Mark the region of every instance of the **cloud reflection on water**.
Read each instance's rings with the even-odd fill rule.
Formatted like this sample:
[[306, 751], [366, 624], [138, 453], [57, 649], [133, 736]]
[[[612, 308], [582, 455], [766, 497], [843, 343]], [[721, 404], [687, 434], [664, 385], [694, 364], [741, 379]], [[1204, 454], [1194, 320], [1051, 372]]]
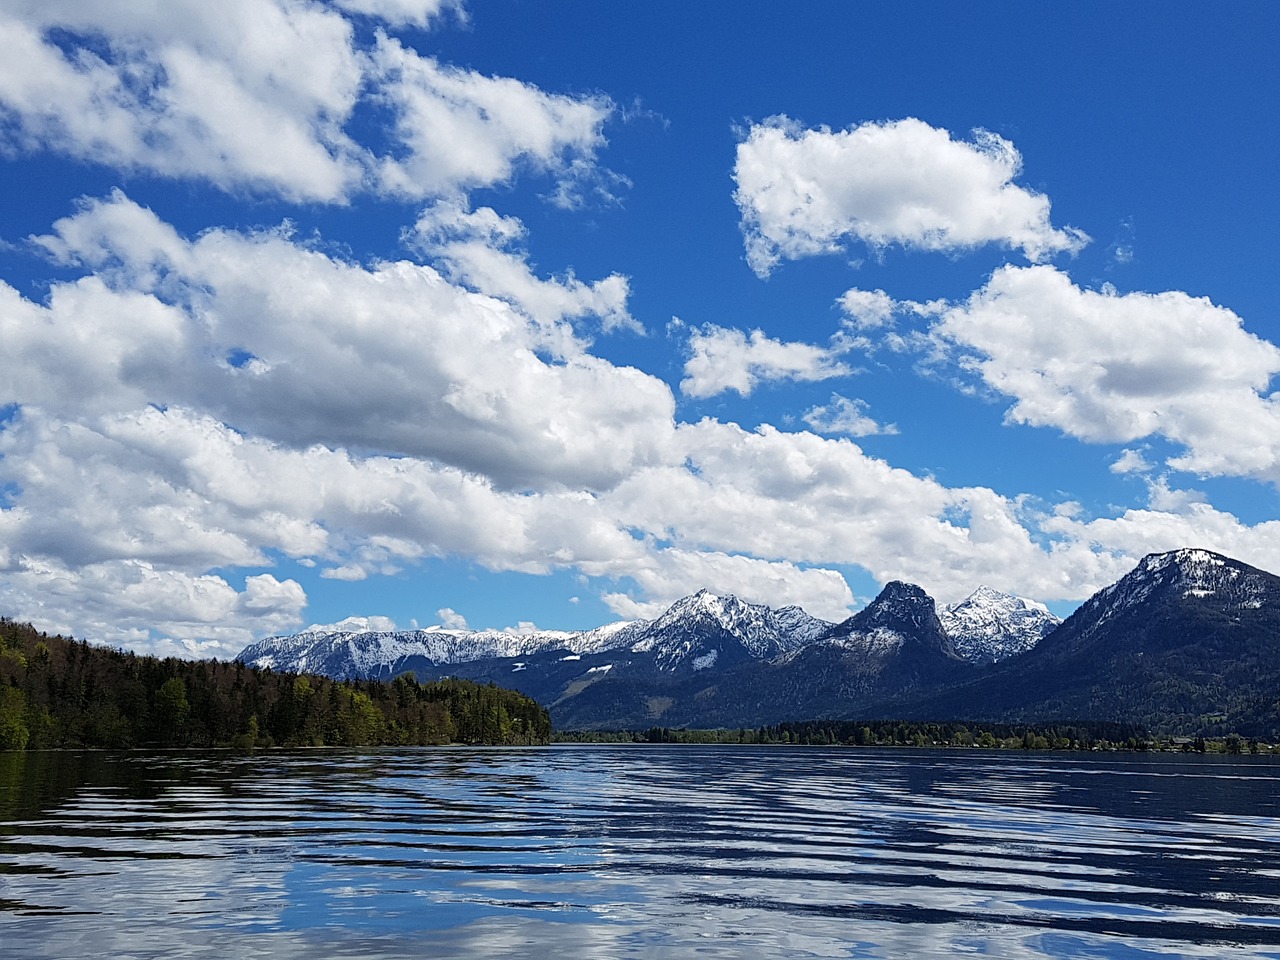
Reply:
[[1161, 761], [920, 751], [611, 747], [522, 751], [425, 750], [361, 755], [319, 751], [254, 757], [97, 757], [84, 777], [0, 826], [0, 940], [13, 960], [74, 956], [127, 957], [518, 957], [529, 956], [938, 957], [968, 954], [1007, 957], [1275, 956], [1280, 946], [1280, 820], [1275, 819], [1280, 767], [1258, 759], [1212, 765], [1176, 757]]

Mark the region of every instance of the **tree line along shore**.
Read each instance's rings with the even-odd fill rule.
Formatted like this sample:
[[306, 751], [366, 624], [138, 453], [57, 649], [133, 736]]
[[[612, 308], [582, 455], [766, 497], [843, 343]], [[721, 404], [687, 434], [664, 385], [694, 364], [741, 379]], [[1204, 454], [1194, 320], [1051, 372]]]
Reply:
[[931, 722], [888, 720], [864, 720], [848, 721], [812, 720], [736, 729], [691, 729], [654, 726], [644, 730], [556, 731], [552, 742], [579, 743], [691, 744], [741, 744], [878, 747], [940, 747], [1008, 750], [1099, 751], [1133, 750], [1217, 754], [1280, 754], [1280, 746], [1231, 733], [1220, 737], [1154, 735], [1139, 725], [1111, 722], [1085, 722], [1038, 724], [1014, 724], [975, 722]]
[[199, 747], [259, 748], [309, 746], [406, 746], [456, 743], [496, 745], [541, 744], [549, 742], [552, 727], [547, 711], [531, 698], [503, 688], [456, 679], [420, 683], [410, 674], [388, 681], [338, 681], [319, 676], [258, 670], [233, 662], [144, 656], [39, 632], [31, 626], [0, 617], [0, 750], [72, 748]]
[[498, 686], [451, 678], [421, 683], [410, 673], [388, 681], [339, 681], [321, 676], [250, 668], [243, 663], [144, 656], [37, 631], [34, 627], [0, 616], [0, 750], [79, 748], [256, 748], [322, 746], [527, 745], [563, 742], [677, 744], [767, 744], [924, 747], [1090, 751], [1133, 750], [1239, 754], [1280, 754], [1280, 745], [1235, 735], [1180, 737], [1155, 734], [1135, 724], [1091, 721], [1043, 724], [882, 720], [805, 720], [740, 729], [692, 729], [655, 726], [641, 730], [553, 730], [548, 711], [532, 698]]

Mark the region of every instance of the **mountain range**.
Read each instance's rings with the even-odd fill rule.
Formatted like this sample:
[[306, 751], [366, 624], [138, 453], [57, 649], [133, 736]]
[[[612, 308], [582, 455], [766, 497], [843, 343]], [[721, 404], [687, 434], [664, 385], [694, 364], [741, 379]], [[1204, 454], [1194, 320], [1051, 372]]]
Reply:
[[917, 585], [891, 581], [865, 609], [837, 625], [811, 616], [797, 607], [772, 608], [702, 591], [676, 602], [657, 619], [615, 623], [585, 632], [456, 631], [439, 628], [396, 632], [316, 630], [258, 641], [237, 658], [250, 665], [350, 679], [392, 677], [412, 670], [421, 681], [451, 675], [515, 688], [548, 706], [558, 729], [755, 726], [789, 720], [887, 717], [1031, 722], [1100, 720], [1139, 723], [1170, 733], [1230, 728], [1258, 737], [1280, 728], [1280, 578], [1210, 551], [1190, 549], [1149, 556], [1119, 582], [1098, 592], [1063, 622], [1040, 604], [982, 586], [962, 602], [941, 608]]
[[998, 663], [973, 682], [888, 706], [892, 715], [913, 718], [960, 715], [957, 711], [974, 709], [974, 716], [1010, 722], [1071, 718], [1136, 722], [1164, 732], [1235, 732], [1245, 736], [1280, 737], [1280, 577], [1209, 551], [1188, 549], [1147, 556], [1120, 581], [1098, 592], [1032, 650]]

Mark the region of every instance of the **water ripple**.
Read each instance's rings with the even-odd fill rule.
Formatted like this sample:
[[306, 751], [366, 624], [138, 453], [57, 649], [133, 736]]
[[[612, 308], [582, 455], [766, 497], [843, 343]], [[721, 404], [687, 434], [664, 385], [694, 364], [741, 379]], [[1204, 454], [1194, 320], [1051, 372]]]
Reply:
[[365, 754], [315, 751], [257, 756], [56, 754], [0, 757], [0, 933], [5, 958], [102, 957], [540, 956], [858, 957], [1278, 957], [1280, 949], [1280, 767], [1266, 759], [1086, 757], [961, 752], [627, 746], [508, 751], [422, 750]]

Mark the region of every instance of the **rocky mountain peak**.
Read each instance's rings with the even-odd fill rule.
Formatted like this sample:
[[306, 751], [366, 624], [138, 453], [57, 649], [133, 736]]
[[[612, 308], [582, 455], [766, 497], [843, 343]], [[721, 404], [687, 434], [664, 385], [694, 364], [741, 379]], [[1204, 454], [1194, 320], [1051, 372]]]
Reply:
[[867, 607], [827, 632], [826, 638], [847, 644], [856, 641], [856, 646], [872, 640], [877, 648], [892, 647], [899, 650], [928, 650], [950, 659], [956, 658], [953, 645], [940, 624], [933, 598], [917, 585], [899, 581], [890, 581]]
[[976, 663], [994, 663], [1030, 649], [1062, 622], [1059, 618], [1038, 602], [1004, 593], [982, 584], [962, 601], [943, 607], [938, 613], [944, 629], [953, 641], [958, 656]]
[[850, 619], [863, 629], [902, 626], [908, 629], [933, 628], [937, 622], [935, 601], [919, 586], [901, 581], [891, 581], [885, 585], [880, 594], [862, 611]]
[[[999, 720], [1122, 719], [1192, 730], [1207, 717], [1239, 718], [1241, 732], [1275, 730], [1274, 693], [1280, 684], [1280, 577], [1205, 550], [1187, 549], [1148, 556], [1120, 581], [1098, 592], [1061, 625], [1043, 605], [982, 586], [959, 603], [939, 608], [921, 586], [891, 581], [864, 610], [835, 627], [793, 606], [776, 609], [701, 590], [677, 601], [656, 619], [613, 624], [582, 633], [421, 630], [401, 632], [353, 631], [372, 624], [344, 622], [328, 633], [266, 639], [243, 652], [240, 660], [279, 670], [315, 671], [337, 677], [384, 678], [412, 669], [420, 679], [452, 675], [516, 686], [552, 706], [559, 724], [639, 728], [659, 721], [666, 724], [751, 726], [799, 716], [830, 717], [891, 713], [916, 718], [956, 717]], [[1021, 657], [1005, 659], [1009, 644], [1044, 635]]]
[[673, 669], [687, 661], [702, 665], [700, 670], [715, 663], [735, 662], [744, 658], [763, 659], [800, 646], [830, 626], [796, 608], [784, 608], [780, 611], [761, 604], [753, 604], [731, 595], [720, 597], [704, 589], [677, 601], [660, 616], [639, 630], [631, 650], [652, 653], [661, 669]]
[[1164, 599], [1189, 598], [1215, 602], [1230, 607], [1255, 608], [1262, 604], [1274, 580], [1273, 576], [1241, 562], [1204, 549], [1186, 548], [1148, 555], [1128, 574], [1111, 586], [1099, 592], [1086, 605], [1119, 612], [1139, 604]]
[[676, 601], [653, 622], [653, 626], [665, 626], [678, 621], [687, 620], [691, 618], [704, 621], [709, 620], [723, 623], [734, 613], [738, 613], [745, 604], [734, 596], [720, 597], [704, 588]]
[[[1138, 644], [1138, 637], [1166, 645], [1183, 643], [1188, 622], [1256, 620], [1256, 615], [1280, 607], [1280, 578], [1244, 563], [1203, 549], [1186, 548], [1147, 556], [1117, 582], [1097, 592], [1070, 617], [1044, 644], [1046, 656], [1060, 657], [1120, 639], [1123, 644]], [[1182, 622], [1183, 627], [1155, 626]]]
[[977, 587], [962, 603], [975, 604], [1001, 602], [1010, 595], [984, 584]]

